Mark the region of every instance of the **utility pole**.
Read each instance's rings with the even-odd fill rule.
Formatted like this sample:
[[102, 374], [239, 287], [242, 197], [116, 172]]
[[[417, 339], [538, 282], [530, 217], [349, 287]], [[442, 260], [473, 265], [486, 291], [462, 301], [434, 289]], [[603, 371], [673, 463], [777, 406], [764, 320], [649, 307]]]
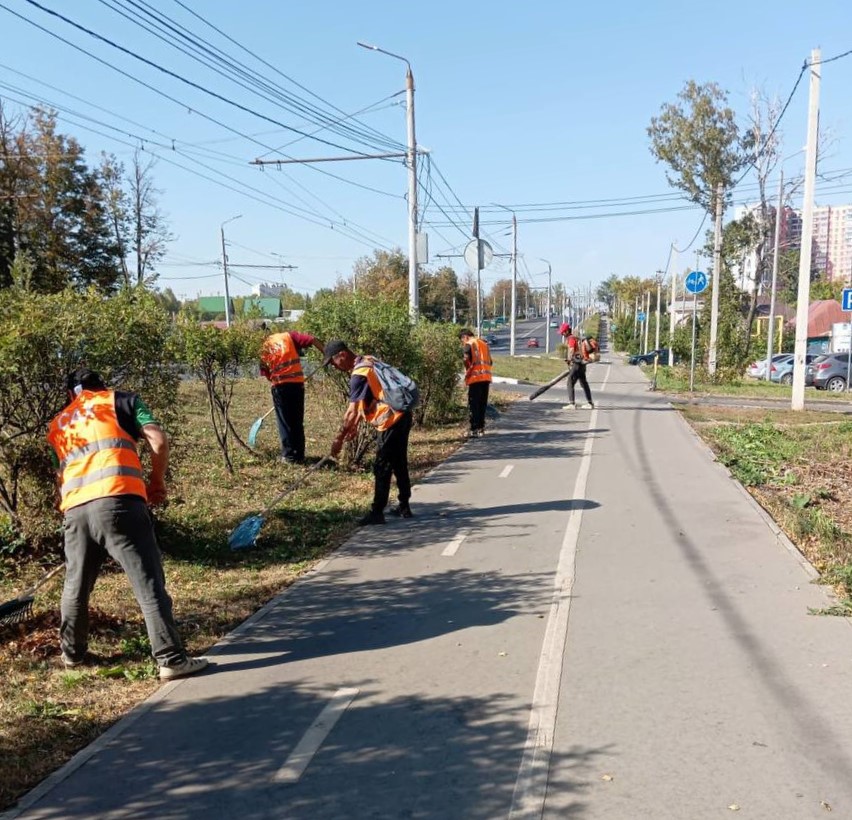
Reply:
[[477, 337], [481, 338], [482, 330], [481, 280], [482, 260], [482, 246], [479, 234], [479, 208], [477, 205], [474, 209], [473, 236], [477, 244], [476, 297], [477, 326], [476, 327]]
[[813, 227], [814, 195], [816, 174], [821, 62], [821, 49], [813, 49], [811, 54], [810, 69], [810, 85], [807, 142], [806, 149], [801, 244], [797, 301], [796, 323], [791, 410], [800, 411], [804, 409], [805, 365], [807, 342]]
[[643, 354], [648, 354], [648, 348], [649, 323], [650, 313], [650, 291], [646, 291], [645, 300], [645, 308], [644, 313], [645, 317], [644, 324], [644, 335]]
[[409, 314], [412, 322], [417, 321], [419, 310], [418, 263], [417, 260], [417, 226], [418, 216], [416, 159], [417, 155], [415, 129], [414, 94], [415, 89], [413, 75], [410, 65], [406, 59], [407, 68], [406, 79], [407, 145], [409, 177], [408, 181], [409, 239]]
[[242, 217], [242, 215], [237, 215], [221, 223], [220, 228], [224, 282], [225, 300], [225, 317], [226, 327], [230, 327], [231, 323], [230, 304], [228, 274], [226, 244], [224, 230], [224, 225]]
[[783, 165], [780, 172], [778, 203], [776, 209], [773, 263], [769, 309], [766, 366], [766, 380], [771, 381], [771, 364], [773, 355], [776, 293], [779, 264], [780, 238], [783, 203], [784, 183]]
[[678, 252], [673, 243], [672, 248], [673, 255], [671, 269], [671, 293], [669, 313], [669, 343], [668, 366], [673, 366], [674, 351], [675, 313], [675, 305], [677, 285], [677, 262]]
[[457, 323], [456, 296], [455, 298], [455, 294], [452, 299], [452, 322], [455, 326]]
[[550, 324], [551, 302], [552, 266], [547, 260], [541, 259], [548, 264], [548, 282], [546, 304], [545, 337], [545, 353], [549, 355], [550, 349]]
[[511, 256], [512, 278], [511, 303], [510, 338], [510, 355], [515, 356], [516, 317], [517, 311], [517, 221], [516, 216], [513, 212], [512, 219], [512, 251]]
[[662, 271], [657, 271], [657, 283], [656, 306], [655, 341], [655, 350], [660, 350], [661, 317], [661, 301]]
[[719, 309], [719, 300], [721, 281], [722, 216], [723, 212], [723, 186], [720, 182], [716, 188], [715, 199], [714, 266], [712, 281], [711, 314], [711, 321], [709, 345], [708, 373], [712, 376], [716, 373], [717, 359], [717, 340]]

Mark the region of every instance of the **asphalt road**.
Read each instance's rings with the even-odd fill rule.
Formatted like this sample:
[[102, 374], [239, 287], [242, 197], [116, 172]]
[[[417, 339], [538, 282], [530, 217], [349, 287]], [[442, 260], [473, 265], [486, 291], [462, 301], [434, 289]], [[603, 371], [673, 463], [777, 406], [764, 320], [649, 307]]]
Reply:
[[663, 398], [649, 392], [640, 372], [605, 358], [589, 369], [597, 410], [565, 412], [565, 386], [559, 384], [533, 403], [521, 401], [480, 439], [473, 440], [414, 489], [414, 519], [361, 530], [328, 561], [287, 591], [216, 649], [209, 673], [162, 687], [151, 701], [23, 802], [25, 818], [586, 818], [590, 820], [695, 819], [736, 816], [777, 820], [852, 816], [852, 631], [848, 620], [808, 615], [829, 602], [810, 570], [707, 452]]

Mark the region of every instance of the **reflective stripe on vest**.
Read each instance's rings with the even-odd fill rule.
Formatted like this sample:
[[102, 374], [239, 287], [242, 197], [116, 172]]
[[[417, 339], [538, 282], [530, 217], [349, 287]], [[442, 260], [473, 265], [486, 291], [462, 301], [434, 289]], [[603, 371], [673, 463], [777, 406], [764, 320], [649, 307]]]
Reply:
[[107, 438], [97, 441], [91, 442], [81, 447], [74, 449], [65, 456], [60, 463], [60, 469], [64, 469], [68, 463], [74, 460], [99, 451], [113, 448], [130, 449], [137, 453], [136, 443], [134, 441], [120, 438]]
[[362, 401], [360, 405], [360, 414], [363, 419], [381, 431], [389, 429], [403, 416], [402, 412], [394, 410], [391, 406], [383, 401], [384, 395], [381, 385], [373, 367], [373, 357], [363, 356], [356, 360], [352, 375], [364, 376], [367, 380], [374, 399], [372, 407], [368, 409]]
[[492, 368], [490, 352], [487, 343], [481, 339], [476, 338], [471, 340], [470, 346], [471, 350], [471, 364], [465, 373], [465, 384], [469, 384], [481, 382], [492, 382]]
[[47, 438], [56, 453], [59, 463], [61, 500], [60, 509], [64, 511], [96, 499], [120, 495], [136, 495], [147, 500], [143, 471], [134, 440], [119, 424], [115, 407], [114, 391], [83, 391], [74, 401], [51, 421]]
[[297, 348], [290, 334], [285, 332], [268, 337], [264, 344], [261, 355], [261, 359], [269, 373], [269, 378], [274, 386], [285, 383], [304, 383], [304, 377]]

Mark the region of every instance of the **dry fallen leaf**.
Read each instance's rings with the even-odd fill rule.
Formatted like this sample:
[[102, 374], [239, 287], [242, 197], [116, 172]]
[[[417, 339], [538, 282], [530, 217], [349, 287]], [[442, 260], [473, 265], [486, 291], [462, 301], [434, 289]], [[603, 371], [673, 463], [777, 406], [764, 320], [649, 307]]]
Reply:
[[829, 812], [833, 811], [832, 810], [832, 807], [825, 801], [821, 801], [820, 804], [823, 809]]
[[601, 780], [606, 781], [608, 782], [613, 780], [613, 776], [609, 774], [605, 774], [601, 776]]
[[502, 651], [497, 654], [501, 657], [503, 657], [507, 655], [508, 654], [504, 651]]
[[739, 811], [740, 809], [739, 805], [735, 803], [733, 803], [728, 806], [728, 810], [735, 811]]

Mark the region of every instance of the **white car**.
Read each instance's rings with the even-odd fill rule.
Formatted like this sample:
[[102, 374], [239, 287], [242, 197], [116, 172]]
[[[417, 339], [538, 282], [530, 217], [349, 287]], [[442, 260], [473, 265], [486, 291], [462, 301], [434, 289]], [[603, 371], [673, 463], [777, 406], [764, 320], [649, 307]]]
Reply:
[[[753, 361], [748, 367], [746, 371], [747, 376], [757, 379], [766, 379], [766, 357]], [[773, 363], [776, 363], [784, 359], [792, 354], [778, 353], [780, 354], [774, 354], [772, 358]]]

